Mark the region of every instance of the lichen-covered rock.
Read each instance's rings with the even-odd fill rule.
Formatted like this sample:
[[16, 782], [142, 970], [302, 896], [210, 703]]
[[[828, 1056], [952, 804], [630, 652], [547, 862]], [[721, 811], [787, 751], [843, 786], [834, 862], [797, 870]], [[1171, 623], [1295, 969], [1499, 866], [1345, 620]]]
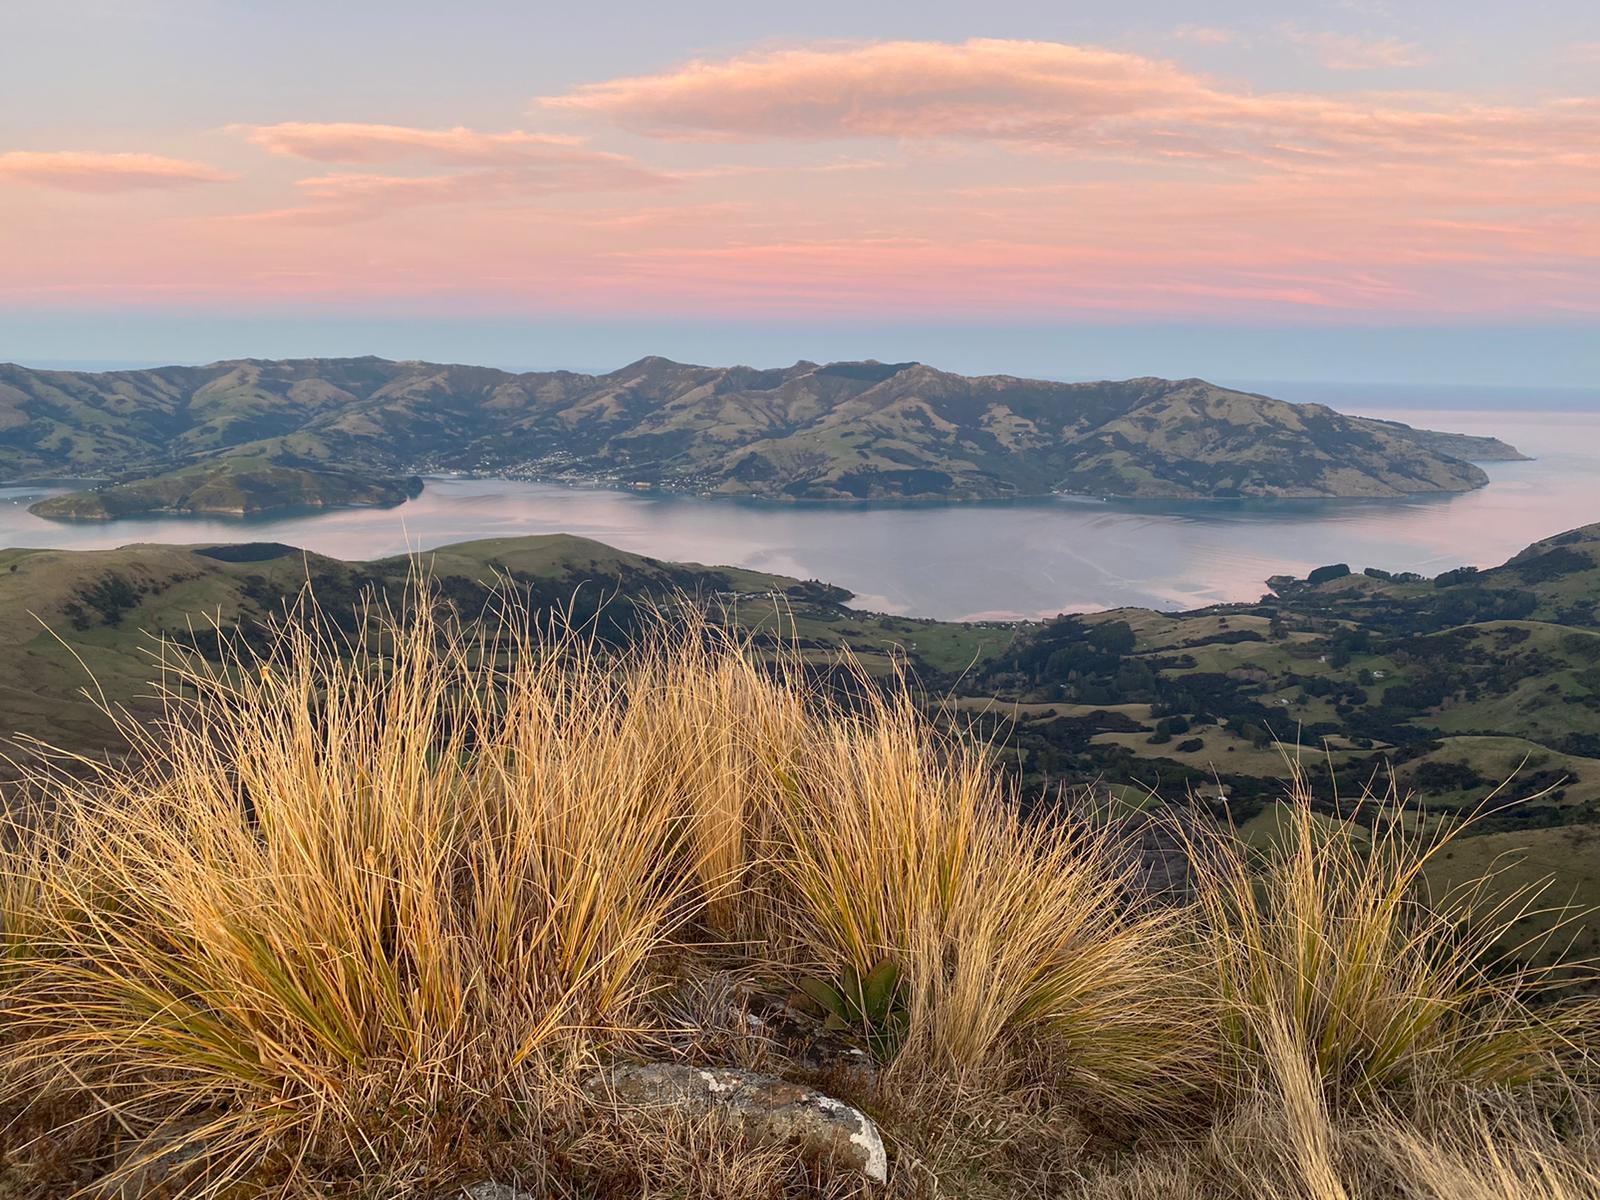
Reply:
[[747, 1071], [722, 1068], [702, 1068], [681, 1064], [621, 1065], [586, 1082], [585, 1091], [595, 1102], [615, 1106], [620, 1113], [667, 1110], [693, 1115], [719, 1114], [729, 1118], [748, 1133], [792, 1144], [813, 1157], [830, 1159], [881, 1183], [887, 1176], [887, 1156], [875, 1122], [855, 1107], [800, 1085]]
[[465, 1188], [460, 1193], [462, 1200], [532, 1200], [530, 1194], [510, 1186], [489, 1181], [485, 1181]]

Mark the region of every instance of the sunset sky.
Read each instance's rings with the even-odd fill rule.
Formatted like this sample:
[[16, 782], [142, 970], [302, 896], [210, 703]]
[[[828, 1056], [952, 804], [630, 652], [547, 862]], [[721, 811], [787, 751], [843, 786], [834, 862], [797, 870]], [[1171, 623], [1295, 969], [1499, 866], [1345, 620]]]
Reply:
[[26, 362], [197, 361], [232, 355], [375, 353], [536, 366], [610, 367], [647, 352], [714, 362], [914, 356], [952, 368], [1060, 375], [1199, 374], [1233, 377], [1583, 386], [1600, 378], [1600, 17], [1593, 0], [1345, 0], [1091, 3], [994, 1], [557, 4], [198, 0], [0, 0], [0, 356]]

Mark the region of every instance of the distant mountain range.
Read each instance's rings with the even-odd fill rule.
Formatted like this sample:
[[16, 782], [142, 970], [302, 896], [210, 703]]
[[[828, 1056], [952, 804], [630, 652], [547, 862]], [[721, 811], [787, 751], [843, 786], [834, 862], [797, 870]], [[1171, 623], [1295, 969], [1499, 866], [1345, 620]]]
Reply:
[[525, 372], [367, 358], [237, 362], [87, 374], [0, 365], [0, 480], [65, 477], [102, 480], [95, 488], [43, 501], [35, 510], [46, 516], [103, 519], [149, 511], [250, 513], [303, 505], [396, 503], [415, 493], [423, 473], [465, 472], [649, 487], [685, 492], [807, 500], [990, 499], [1069, 493], [1122, 498], [1383, 497], [1470, 490], [1488, 481], [1473, 462], [1524, 457], [1501, 440], [1435, 432], [1219, 387], [1197, 379], [1062, 383], [1001, 376], [963, 377], [916, 363], [849, 362], [770, 369], [702, 367], [651, 357], [609, 373]]

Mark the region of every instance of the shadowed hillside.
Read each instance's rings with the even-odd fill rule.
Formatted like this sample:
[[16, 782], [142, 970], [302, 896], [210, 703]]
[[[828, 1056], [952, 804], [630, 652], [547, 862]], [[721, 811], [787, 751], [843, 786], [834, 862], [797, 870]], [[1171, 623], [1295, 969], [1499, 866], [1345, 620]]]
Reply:
[[[118, 748], [123, 744], [112, 724], [83, 698], [86, 689], [140, 715], [155, 712], [151, 691], [161, 671], [161, 642], [168, 639], [213, 655], [231, 634], [257, 640], [308, 591], [316, 595], [326, 620], [352, 631], [363, 603], [399, 601], [417, 564], [405, 557], [350, 564], [272, 542], [225, 546], [136, 545], [105, 551], [0, 550], [0, 738], [42, 738], [83, 751]], [[624, 639], [637, 609], [683, 595], [736, 603], [740, 595], [778, 596], [781, 603], [835, 605], [849, 593], [822, 585], [735, 569], [667, 563], [562, 534], [537, 537], [493, 539], [447, 546], [426, 555], [438, 596], [468, 618], [476, 616], [499, 590], [510, 586], [530, 608], [594, 622], [599, 633]]]

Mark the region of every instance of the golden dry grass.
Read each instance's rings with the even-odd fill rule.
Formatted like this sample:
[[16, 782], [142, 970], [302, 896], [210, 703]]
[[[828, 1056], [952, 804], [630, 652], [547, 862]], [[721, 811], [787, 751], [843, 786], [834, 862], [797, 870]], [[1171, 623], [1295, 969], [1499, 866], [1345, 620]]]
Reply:
[[88, 784], [56, 780], [30, 841], [44, 850], [10, 866], [11, 887], [29, 897], [22, 934], [14, 938], [3, 1006], [14, 1073], [25, 1087], [82, 1089], [134, 1131], [157, 1129], [174, 1113], [208, 1115], [200, 1137], [231, 1174], [316, 1152], [371, 1159], [397, 1129], [433, 1139], [454, 1124], [504, 1118], [558, 1057], [571, 1062], [631, 1033], [652, 985], [646, 967], [688, 908], [690, 875], [681, 865], [685, 812], [660, 786], [667, 769], [639, 740], [587, 645], [568, 639], [522, 657], [518, 671], [500, 673], [467, 637], [442, 631], [425, 614], [336, 655], [301, 624], [291, 625], [270, 660], [216, 673], [190, 660], [172, 679], [172, 719], [137, 742], [142, 761], [94, 769]]
[[[466, 629], [417, 602], [399, 614], [374, 610], [351, 643], [306, 609], [260, 654], [241, 647], [220, 668], [171, 649], [163, 666], [167, 719], [151, 730], [123, 722], [137, 754], [113, 763], [58, 757], [25, 780], [33, 805], [13, 811], [0, 838], [0, 1078], [11, 1149], [0, 1153], [0, 1196], [48, 1197], [137, 1184], [176, 1153], [186, 1161], [167, 1185], [195, 1196], [416, 1195], [487, 1170], [522, 1178], [544, 1195], [785, 1197], [855, 1194], [861, 1186], [702, 1122], [665, 1123], [643, 1140], [588, 1110], [576, 1084], [606, 1058], [671, 1055], [686, 987], [714, 1008], [726, 977], [779, 991], [805, 981], [887, 980], [872, 1027], [844, 1028], [884, 1060], [878, 1080], [847, 1085], [882, 1120], [896, 1156], [896, 1197], [1318, 1196], [1579, 1195], [1596, 1166], [1594, 1142], [1550, 1114], [1588, 1103], [1569, 1081], [1591, 1040], [1584, 1010], [1538, 1003], [1550, 976], [1504, 968], [1487, 952], [1524, 900], [1491, 900], [1490, 884], [1429, 904], [1418, 888], [1431, 843], [1319, 827], [1305, 807], [1281, 851], [1262, 860], [1223, 833], [1205, 841], [1197, 902], [1179, 906], [1138, 903], [1123, 838], [1105, 821], [1024, 822], [987, 749], [935, 728], [903, 685], [857, 684], [846, 704], [687, 610], [661, 619], [624, 651], [518, 612]], [[1481, 1106], [1484, 1089], [1527, 1101], [1514, 1126]], [[764, 1066], [801, 1070], [765, 1047]]]
[[1184, 1004], [1202, 982], [1186, 947], [1182, 915], [1130, 906], [1131, 864], [1119, 842], [1092, 824], [1025, 823], [983, 748], [934, 732], [904, 690], [866, 700], [863, 713], [806, 742], [785, 774], [773, 859], [783, 882], [783, 922], [805, 966], [832, 979], [888, 961], [898, 967], [906, 1025], [891, 1071], [908, 1085], [919, 1075], [966, 1082], [1003, 1077], [1047, 1056], [1064, 1069], [1052, 1082], [1070, 1087], [1076, 1099], [1125, 1114], [1157, 1111], [1206, 1080], [1211, 1039], [1208, 1008]]
[[1572, 961], [1544, 967], [1526, 965], [1536, 950], [1518, 932], [1525, 917], [1544, 915], [1542, 939], [1558, 938], [1563, 925], [1583, 914], [1540, 912], [1542, 887], [1506, 885], [1493, 872], [1438, 896], [1428, 893], [1427, 865], [1471, 829], [1472, 818], [1425, 829], [1393, 796], [1366, 796], [1342, 818], [1326, 819], [1313, 812], [1309, 789], [1297, 775], [1291, 784], [1281, 835], [1264, 854], [1255, 854], [1239, 839], [1220, 835], [1195, 848], [1201, 877], [1197, 898], [1211, 954], [1225, 1040], [1245, 1087], [1279, 1068], [1287, 1056], [1305, 1062], [1328, 1100], [1338, 1106], [1443, 1085], [1523, 1085], [1581, 1058], [1591, 1014], [1587, 1006], [1544, 1003], [1588, 971]]

